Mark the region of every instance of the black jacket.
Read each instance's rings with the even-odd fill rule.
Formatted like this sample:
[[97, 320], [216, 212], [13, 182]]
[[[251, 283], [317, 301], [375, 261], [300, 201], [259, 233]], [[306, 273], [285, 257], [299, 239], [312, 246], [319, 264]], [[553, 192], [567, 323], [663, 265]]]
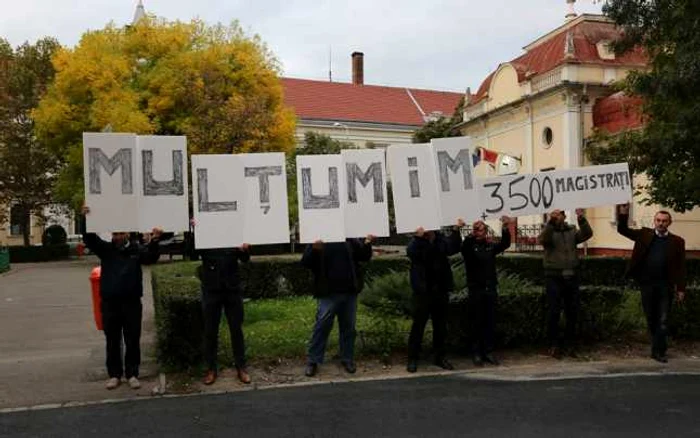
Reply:
[[125, 246], [119, 247], [110, 241], [104, 241], [94, 233], [84, 233], [83, 239], [86, 246], [89, 250], [100, 258], [101, 264], [100, 294], [103, 301], [126, 298], [141, 297], [143, 293], [141, 264], [155, 264], [159, 257], [159, 246], [157, 240], [152, 240], [148, 245], [144, 245], [134, 238]]
[[196, 251], [201, 258], [202, 262], [198, 269], [198, 273], [203, 289], [209, 291], [225, 291], [241, 292], [241, 283], [238, 262], [247, 262], [251, 259], [249, 252], [235, 248], [227, 249], [210, 249]]
[[431, 293], [435, 290], [439, 293], [450, 293], [454, 288], [454, 282], [451, 268], [448, 257], [459, 252], [461, 241], [459, 230], [453, 230], [449, 237], [436, 230], [434, 239], [431, 243], [426, 236], [420, 237], [414, 236], [407, 246], [407, 254], [411, 262], [410, 273], [410, 278], [412, 289], [418, 295]]
[[350, 293], [355, 294], [360, 293], [363, 287], [364, 280], [359, 262], [365, 262], [370, 260], [372, 255], [372, 246], [359, 239], [346, 239], [345, 242], [324, 243], [322, 248], [317, 250], [311, 245], [307, 246], [301, 260], [302, 265], [310, 269], [314, 276], [314, 297], [321, 297], [327, 296], [332, 293]]
[[497, 285], [496, 256], [506, 250], [511, 245], [511, 236], [507, 227], [503, 227], [500, 241], [495, 242], [484, 240], [478, 241], [471, 235], [466, 237], [463, 241], [461, 251], [464, 262], [467, 280], [467, 285], [470, 292], [479, 291], [485, 291], [496, 292]]

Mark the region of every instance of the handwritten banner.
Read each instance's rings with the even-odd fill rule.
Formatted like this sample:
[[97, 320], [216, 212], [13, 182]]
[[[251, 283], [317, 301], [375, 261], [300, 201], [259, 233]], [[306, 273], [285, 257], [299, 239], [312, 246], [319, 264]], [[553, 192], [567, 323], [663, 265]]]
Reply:
[[533, 174], [508, 175], [479, 180], [480, 216], [484, 218], [495, 218], [503, 215], [512, 216], [522, 216], [540, 214], [556, 209], [566, 210], [624, 203], [632, 201], [632, 188], [627, 162], [609, 165], [595, 166]]

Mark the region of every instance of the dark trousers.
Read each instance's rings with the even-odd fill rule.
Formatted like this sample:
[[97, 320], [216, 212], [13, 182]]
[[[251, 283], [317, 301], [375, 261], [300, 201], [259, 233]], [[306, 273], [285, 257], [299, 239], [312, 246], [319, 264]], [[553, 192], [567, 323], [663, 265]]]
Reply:
[[433, 349], [436, 361], [445, 357], [445, 343], [447, 332], [447, 320], [449, 297], [447, 292], [441, 293], [436, 292], [431, 295], [413, 294], [413, 321], [408, 342], [408, 354], [409, 360], [418, 360], [421, 353], [421, 346], [426, 324], [429, 318], [432, 320], [433, 330]]
[[333, 293], [326, 297], [319, 297], [315, 322], [308, 348], [308, 363], [313, 364], [323, 363], [328, 338], [333, 326], [336, 315], [338, 320], [339, 334], [339, 346], [341, 362], [350, 363], [354, 362], [354, 345], [356, 334], [356, 321], [357, 295], [348, 293]]
[[[140, 297], [130, 297], [106, 300], [101, 302], [101, 307], [103, 322], [103, 327], [106, 340], [106, 364], [109, 378], [120, 378], [124, 375], [126, 378], [139, 377], [141, 324], [142, 318], [142, 305]], [[122, 337], [125, 345], [124, 366], [122, 360]]]
[[230, 334], [235, 366], [242, 369], [246, 365], [244, 337], [242, 327], [244, 316], [243, 300], [239, 291], [229, 290], [210, 290], [202, 289], [202, 301], [204, 321], [204, 356], [209, 370], [217, 372], [218, 336], [222, 310], [225, 312]]
[[652, 339], [652, 355], [665, 355], [667, 348], [667, 336], [668, 332], [667, 321], [673, 298], [673, 292], [665, 285], [643, 285], [641, 288], [641, 295], [642, 303], [647, 322], [648, 329]]
[[[571, 347], [575, 346], [577, 321], [580, 304], [579, 282], [577, 277], [548, 276], [546, 279], [546, 289], [548, 308], [548, 338], [551, 346], [561, 347], [566, 346]], [[564, 342], [560, 340], [559, 325], [560, 315], [562, 306], [565, 314], [566, 324]]]
[[497, 300], [497, 293], [494, 291], [478, 290], [469, 290], [469, 319], [471, 323], [472, 349], [473, 354], [485, 355], [493, 352], [495, 327], [495, 312]]

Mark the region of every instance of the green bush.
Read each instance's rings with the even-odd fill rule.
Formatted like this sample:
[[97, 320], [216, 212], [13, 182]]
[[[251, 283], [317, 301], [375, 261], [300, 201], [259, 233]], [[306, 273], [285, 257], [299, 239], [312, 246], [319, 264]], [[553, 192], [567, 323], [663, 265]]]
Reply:
[[[202, 321], [199, 281], [194, 275], [199, 261], [157, 265], [153, 270], [153, 287], [159, 358], [161, 363], [182, 367], [195, 365], [201, 362]], [[406, 257], [384, 256], [375, 258], [364, 267], [367, 284], [360, 298], [362, 312], [358, 313], [358, 324], [362, 319], [363, 329], [359, 331], [358, 341], [364, 351], [386, 356], [392, 349], [405, 348], [407, 331], [410, 326], [411, 292], [408, 275], [409, 262]], [[581, 338], [587, 341], [599, 341], [631, 332], [646, 330], [638, 291], [629, 289], [616, 275], [624, 270], [626, 260], [615, 258], [589, 258], [583, 260], [582, 281], [582, 304], [579, 330]], [[500, 287], [497, 317], [497, 343], [502, 346], [539, 344], [545, 341], [546, 303], [542, 284], [541, 258], [530, 256], [506, 256], [498, 258], [501, 269], [499, 276]], [[274, 257], [255, 257], [251, 263], [242, 265], [241, 273], [245, 283], [244, 296], [252, 299], [287, 298], [305, 296], [308, 303], [313, 303], [311, 274], [299, 264], [299, 255]], [[263, 306], [260, 301], [260, 315], [267, 313], [271, 325], [263, 327], [262, 320], [256, 318], [253, 304], [247, 306], [249, 316], [262, 325], [249, 327], [253, 334], [247, 332], [251, 355], [265, 358], [268, 351], [292, 351], [303, 354], [300, 344], [310, 332], [314, 311], [303, 311], [304, 317], [294, 316], [295, 325], [277, 325], [271, 312], [275, 305]], [[464, 269], [459, 257], [455, 257], [453, 266], [456, 288], [450, 299], [449, 327], [450, 343], [455, 350], [466, 348], [470, 336], [467, 317], [468, 295], [465, 289]], [[689, 288], [685, 303], [675, 306], [671, 316], [672, 333], [679, 338], [700, 339], [700, 306], [699, 287]], [[259, 333], [272, 339], [274, 330], [282, 330], [281, 335], [293, 329], [300, 332], [288, 341], [278, 338], [268, 346], [253, 340]], [[612, 285], [604, 286], [603, 275], [595, 275], [593, 269], [603, 269]], [[697, 259], [690, 259], [688, 272], [697, 275]], [[305, 302], [294, 298], [293, 303]]]
[[9, 246], [10, 262], [15, 263], [44, 262], [49, 261], [60, 260], [69, 258], [70, 254], [70, 249], [68, 244], [58, 244], [60, 245], [40, 246]]
[[2, 273], [9, 270], [10, 268], [10, 261], [9, 250], [6, 248], [0, 248], [0, 273]]

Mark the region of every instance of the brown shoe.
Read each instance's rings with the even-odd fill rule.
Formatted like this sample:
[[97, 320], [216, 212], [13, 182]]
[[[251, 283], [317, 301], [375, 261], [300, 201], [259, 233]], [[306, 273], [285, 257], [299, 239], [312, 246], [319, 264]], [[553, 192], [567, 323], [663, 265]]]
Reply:
[[217, 376], [217, 375], [215, 371], [211, 370], [209, 370], [206, 374], [202, 382], [206, 385], [211, 385], [216, 382]]
[[238, 378], [242, 383], [246, 384], [250, 384], [251, 382], [251, 378], [246, 369], [244, 368], [237, 368], [237, 374]]

